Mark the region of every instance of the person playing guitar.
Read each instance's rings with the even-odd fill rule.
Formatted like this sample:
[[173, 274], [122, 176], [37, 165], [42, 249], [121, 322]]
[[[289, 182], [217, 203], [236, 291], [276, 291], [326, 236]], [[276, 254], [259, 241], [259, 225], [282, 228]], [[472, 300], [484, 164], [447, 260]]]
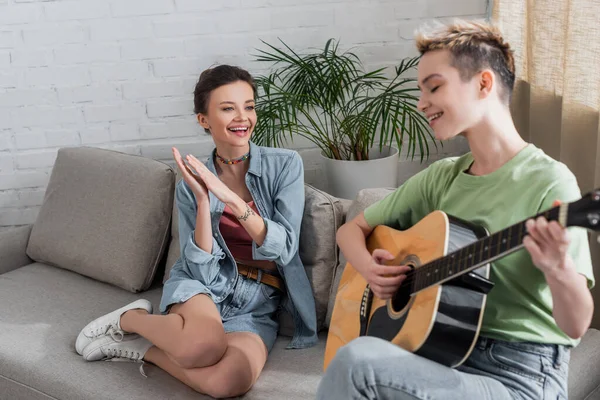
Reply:
[[496, 232], [525, 219], [527, 234], [522, 241], [524, 248], [491, 263], [489, 279], [494, 285], [487, 298], [478, 338], [469, 355], [460, 366], [454, 369], [408, 351], [386, 340], [370, 336], [362, 336], [339, 348], [327, 368], [318, 390], [317, 399], [461, 399], [566, 399], [569, 353], [589, 327], [593, 312], [593, 300], [589, 290], [594, 282], [587, 232], [579, 227], [565, 228], [555, 221], [528, 218], [559, 204], [575, 200], [582, 196], [575, 177], [565, 165], [551, 158], [534, 145], [523, 140], [514, 126], [509, 107], [515, 80], [515, 69], [512, 51], [497, 28], [487, 23], [461, 21], [446, 25], [432, 32], [417, 34], [417, 46], [422, 56], [418, 68], [420, 95], [418, 107], [427, 117], [437, 140], [448, 140], [462, 134], [467, 140], [471, 151], [460, 157], [442, 159], [409, 179], [395, 191], [341, 227], [337, 234], [337, 241], [346, 259], [369, 285], [372, 294], [382, 299], [391, 299], [412, 269], [405, 265], [389, 265], [395, 256], [385, 249], [367, 250], [366, 239], [378, 225], [408, 229], [430, 213], [438, 210]]

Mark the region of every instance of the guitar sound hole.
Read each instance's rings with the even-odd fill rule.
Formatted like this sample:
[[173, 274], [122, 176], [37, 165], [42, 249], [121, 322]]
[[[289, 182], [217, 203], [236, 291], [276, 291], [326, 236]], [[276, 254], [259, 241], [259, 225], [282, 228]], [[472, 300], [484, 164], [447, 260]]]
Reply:
[[401, 287], [392, 298], [392, 308], [394, 312], [399, 312], [403, 310], [406, 306], [410, 300], [410, 287]]
[[[391, 300], [391, 307], [394, 312], [401, 312], [408, 304], [411, 299], [411, 293], [412, 285], [406, 284], [400, 287]], [[404, 265], [411, 268], [411, 272], [408, 273], [410, 279], [410, 276], [421, 263], [416, 255], [409, 255], [399, 263], [400, 265]]]

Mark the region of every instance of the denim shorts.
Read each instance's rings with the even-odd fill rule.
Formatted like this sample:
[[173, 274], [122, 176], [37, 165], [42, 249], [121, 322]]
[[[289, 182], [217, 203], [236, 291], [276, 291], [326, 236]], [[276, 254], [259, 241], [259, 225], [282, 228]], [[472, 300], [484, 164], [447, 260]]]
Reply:
[[[263, 272], [259, 269], [257, 280], [238, 275], [233, 292], [221, 302], [215, 304], [221, 316], [225, 332], [250, 332], [258, 334], [270, 352], [275, 342], [278, 331], [277, 311], [282, 297], [282, 293], [278, 289], [260, 282]], [[169, 279], [165, 282], [161, 300], [160, 309], [163, 314], [167, 313], [170, 306], [174, 304], [183, 303], [198, 294], [206, 294], [210, 296], [210, 290], [201, 282], [192, 278], [180, 269], [174, 267], [171, 271]]]

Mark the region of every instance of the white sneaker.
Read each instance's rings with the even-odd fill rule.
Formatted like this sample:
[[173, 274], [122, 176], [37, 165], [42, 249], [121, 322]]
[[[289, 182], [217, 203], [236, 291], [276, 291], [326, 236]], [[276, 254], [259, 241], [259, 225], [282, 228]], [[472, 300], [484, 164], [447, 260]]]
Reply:
[[85, 348], [91, 343], [98, 338], [108, 336], [115, 340], [122, 339], [126, 333], [120, 328], [120, 317], [127, 311], [134, 309], [145, 309], [150, 315], [153, 311], [152, 304], [147, 300], [141, 299], [133, 302], [123, 307], [94, 320], [84, 327], [77, 337], [75, 346], [78, 354], [82, 355]]
[[145, 355], [148, 350], [153, 345], [148, 340], [136, 334], [128, 335], [117, 341], [110, 336], [103, 336], [90, 343], [83, 351], [83, 358], [87, 361], [93, 361], [115, 359], [115, 358], [128, 360], [142, 362]]

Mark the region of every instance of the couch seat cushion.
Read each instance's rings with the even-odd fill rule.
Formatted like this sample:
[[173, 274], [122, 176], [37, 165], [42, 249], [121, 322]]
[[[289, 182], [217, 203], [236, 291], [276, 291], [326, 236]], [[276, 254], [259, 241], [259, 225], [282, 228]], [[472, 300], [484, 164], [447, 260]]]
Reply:
[[[75, 351], [74, 341], [81, 328], [93, 319], [140, 297], [148, 298], [157, 308], [162, 289], [156, 288], [136, 295], [110, 285], [98, 282], [66, 270], [37, 263], [0, 275], [0, 303], [7, 305], [0, 314], [0, 399], [114, 400], [119, 399], [135, 400], [158, 399], [206, 399], [155, 366], [146, 365], [147, 380], [140, 374], [136, 363], [85, 362]], [[323, 335], [318, 346], [303, 350], [284, 350], [290, 338], [279, 338], [262, 375], [255, 387], [244, 399], [284, 399], [289, 400], [314, 398], [321, 375], [325, 340]]]
[[67, 269], [98, 280], [112, 284], [133, 292], [147, 289], [152, 281], [168, 242], [174, 186], [174, 171], [167, 165], [153, 160], [106, 150], [91, 148], [60, 149], [39, 215], [33, 227], [28, 246], [27, 253], [33, 260]]

